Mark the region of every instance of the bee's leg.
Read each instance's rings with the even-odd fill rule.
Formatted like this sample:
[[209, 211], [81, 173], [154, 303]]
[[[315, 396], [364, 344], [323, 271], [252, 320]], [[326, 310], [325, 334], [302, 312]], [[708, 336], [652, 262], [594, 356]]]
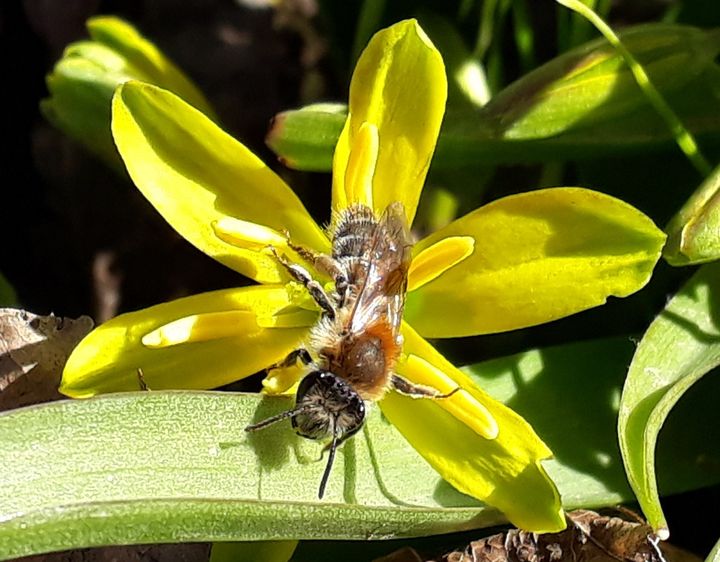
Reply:
[[314, 268], [321, 272], [326, 274], [330, 277], [335, 278], [338, 274], [342, 273], [341, 268], [336, 260], [332, 256], [325, 254], [316, 252], [302, 246], [296, 245], [289, 240], [288, 237], [287, 245], [307, 262], [312, 264]]
[[303, 284], [318, 305], [330, 318], [334, 318], [336, 314], [335, 305], [320, 284], [320, 283], [313, 279], [309, 272], [301, 266], [288, 261], [285, 257], [279, 255], [274, 247], [269, 247], [278, 261], [288, 272], [295, 280]]
[[414, 398], [420, 398], [441, 399], [450, 397], [455, 393], [460, 390], [459, 386], [448, 393], [444, 394], [434, 388], [428, 386], [415, 384], [397, 374], [393, 374], [391, 378], [391, 384], [392, 388], [401, 394]]
[[289, 353], [283, 360], [268, 367], [266, 370], [269, 371], [277, 369], [287, 368], [295, 366], [299, 360], [304, 366], [311, 364], [313, 361], [309, 352], [303, 348], [298, 348]]
[[293, 244], [288, 238], [287, 245], [307, 262], [312, 264], [316, 270], [326, 274], [333, 279], [335, 283], [335, 287], [338, 297], [338, 306], [343, 306], [348, 285], [347, 275], [336, 259], [329, 255], [315, 252], [304, 247]]

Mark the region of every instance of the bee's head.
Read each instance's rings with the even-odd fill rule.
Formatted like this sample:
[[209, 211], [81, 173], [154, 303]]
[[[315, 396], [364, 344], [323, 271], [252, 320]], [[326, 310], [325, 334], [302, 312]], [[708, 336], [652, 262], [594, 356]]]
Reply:
[[328, 437], [336, 438], [341, 442], [355, 433], [361, 428], [365, 415], [365, 404], [361, 397], [341, 378], [328, 371], [317, 370], [310, 373], [300, 382], [296, 397], [296, 406], [297, 414], [292, 417], [292, 424], [299, 435], [312, 439], [322, 439]]
[[365, 416], [365, 403], [356, 391], [341, 378], [329, 371], [317, 370], [305, 375], [298, 388], [295, 408], [244, 428], [248, 431], [254, 431], [290, 417], [293, 427], [299, 435], [312, 439], [332, 438], [326, 449], [330, 451], [327, 465], [320, 484], [319, 498], [323, 497], [325, 488], [334, 459], [336, 449], [343, 441], [356, 433], [362, 426]]

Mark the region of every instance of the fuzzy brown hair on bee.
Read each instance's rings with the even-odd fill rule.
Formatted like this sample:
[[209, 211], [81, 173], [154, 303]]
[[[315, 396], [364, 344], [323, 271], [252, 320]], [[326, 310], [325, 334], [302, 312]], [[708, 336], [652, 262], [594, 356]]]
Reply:
[[322, 310], [320, 318], [311, 330], [306, 346], [294, 351], [283, 361], [272, 368], [290, 367], [300, 361], [309, 367], [309, 372], [299, 384], [293, 409], [246, 427], [246, 431], [255, 431], [289, 417], [297, 434], [310, 439], [328, 440], [329, 458], [319, 487], [319, 498], [323, 497], [337, 447], [361, 429], [366, 414], [366, 402], [380, 399], [389, 388], [414, 396], [441, 397], [434, 389], [415, 385], [393, 372], [403, 346], [400, 331], [412, 246], [403, 205], [397, 202], [388, 206], [379, 219], [370, 207], [362, 204], [353, 205], [335, 215], [329, 232], [332, 243], [332, 255], [318, 254], [288, 242], [288, 246], [316, 269], [334, 279], [334, 289], [328, 293], [305, 269], [273, 251], [278, 260], [293, 278], [304, 285]]

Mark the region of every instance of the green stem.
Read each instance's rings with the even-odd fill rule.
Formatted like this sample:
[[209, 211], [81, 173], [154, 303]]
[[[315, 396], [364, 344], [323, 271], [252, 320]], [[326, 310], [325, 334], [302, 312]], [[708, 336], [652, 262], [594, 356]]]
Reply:
[[639, 86], [652, 106], [664, 120], [668, 126], [680, 148], [702, 176], [706, 176], [711, 172], [712, 167], [702, 154], [693, 136], [684, 126], [681, 121], [653, 84], [644, 69], [640, 64], [626, 48], [611, 28], [591, 9], [577, 0], [555, 0], [560, 4], [580, 14], [593, 24], [624, 59]]

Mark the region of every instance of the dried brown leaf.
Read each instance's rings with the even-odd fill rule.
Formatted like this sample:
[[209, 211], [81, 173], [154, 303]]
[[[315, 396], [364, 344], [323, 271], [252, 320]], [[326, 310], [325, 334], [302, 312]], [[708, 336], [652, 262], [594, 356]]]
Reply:
[[93, 327], [93, 321], [85, 315], [75, 319], [52, 316], [40, 316], [24, 310], [5, 308], [0, 310], [0, 411], [60, 398], [57, 390], [65, 363], [70, 353], [77, 344]]
[[616, 517], [605, 516], [589, 510], [577, 510], [568, 514], [568, 528], [562, 532], [540, 535], [514, 529], [472, 542], [463, 550], [453, 551], [440, 558], [440, 562], [700, 562], [700, 558], [663, 544], [658, 547], [658, 542], [649, 525], [639, 521], [629, 521]]

